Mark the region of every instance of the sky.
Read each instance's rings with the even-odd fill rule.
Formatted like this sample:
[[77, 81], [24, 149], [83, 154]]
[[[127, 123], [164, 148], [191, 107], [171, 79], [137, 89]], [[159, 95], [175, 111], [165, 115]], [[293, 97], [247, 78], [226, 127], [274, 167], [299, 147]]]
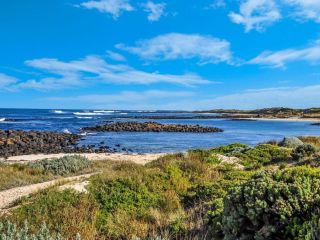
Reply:
[[229, 109], [252, 109], [270, 107], [290, 107], [297, 108], [320, 107], [320, 0], [140, 0], [0, 0], [0, 108], [84, 109], [163, 110], [197, 110], [222, 108]]

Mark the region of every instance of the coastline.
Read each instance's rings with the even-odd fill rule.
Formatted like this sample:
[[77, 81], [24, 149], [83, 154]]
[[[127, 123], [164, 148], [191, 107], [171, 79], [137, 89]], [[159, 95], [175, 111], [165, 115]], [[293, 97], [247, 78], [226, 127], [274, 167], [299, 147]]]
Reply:
[[[258, 120], [269, 121], [280, 121], [297, 122], [316, 122], [314, 123], [320, 122], [320, 119], [314, 118], [303, 118], [293, 117], [291, 118], [247, 118], [250, 119], [255, 120], [260, 121]], [[247, 119], [245, 118], [237, 118], [240, 119]]]

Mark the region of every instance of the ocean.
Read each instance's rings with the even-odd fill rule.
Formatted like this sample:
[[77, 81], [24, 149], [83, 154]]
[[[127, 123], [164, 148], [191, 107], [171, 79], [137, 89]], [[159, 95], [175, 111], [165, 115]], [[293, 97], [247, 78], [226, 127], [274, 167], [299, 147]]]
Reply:
[[145, 133], [119, 132], [95, 133], [81, 134], [83, 135], [79, 145], [88, 144], [93, 144], [98, 145], [103, 142], [112, 148], [118, 147], [120, 149], [130, 149], [134, 152], [139, 153], [178, 152], [198, 148], [208, 148], [238, 142], [253, 145], [271, 140], [280, 140], [286, 136], [297, 136], [320, 135], [320, 126], [312, 126], [310, 122], [292, 121], [271, 121], [267, 120], [251, 121], [233, 121], [229, 119], [163, 119], [159, 120], [141, 119], [131, 119], [127, 117], [136, 116], [175, 116], [180, 117], [184, 116], [191, 117], [189, 116], [205, 115], [188, 112], [181, 112], [173, 111], [169, 112], [159, 111], [91, 110], [49, 110], [27, 109], [0, 109], [0, 129], [5, 130], [11, 129], [47, 131], [54, 131], [70, 133], [80, 133], [79, 128], [105, 123], [109, 121], [153, 121], [161, 123], [212, 126], [223, 129], [224, 133]]

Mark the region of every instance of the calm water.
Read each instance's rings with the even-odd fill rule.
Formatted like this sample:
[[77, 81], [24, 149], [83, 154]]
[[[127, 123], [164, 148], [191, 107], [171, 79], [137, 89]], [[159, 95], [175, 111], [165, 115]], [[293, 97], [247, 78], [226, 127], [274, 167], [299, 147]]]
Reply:
[[120, 119], [124, 116], [168, 115], [185, 116], [191, 116], [196, 114], [188, 113], [169, 112], [131, 111], [104, 111], [82, 110], [44, 110], [0, 109], [0, 129], [42, 130], [78, 133], [78, 129], [86, 126], [90, 126], [103, 123], [109, 121], [156, 121], [162, 123], [187, 124], [193, 125], [197, 124], [205, 126], [214, 126], [226, 130], [222, 133], [210, 133], [206, 134], [188, 133], [103, 133], [91, 134], [84, 136], [80, 144], [98, 144], [103, 141], [109, 146], [113, 147], [119, 144], [127, 149], [131, 149], [135, 152], [173, 152], [184, 151], [191, 148], [205, 148], [237, 142], [253, 145], [262, 142], [270, 140], [280, 140], [285, 136], [320, 135], [320, 126], [311, 126], [309, 122], [269, 121], [232, 121], [225, 119], [197, 119], [179, 120], [175, 119], [169, 120], [140, 120]]

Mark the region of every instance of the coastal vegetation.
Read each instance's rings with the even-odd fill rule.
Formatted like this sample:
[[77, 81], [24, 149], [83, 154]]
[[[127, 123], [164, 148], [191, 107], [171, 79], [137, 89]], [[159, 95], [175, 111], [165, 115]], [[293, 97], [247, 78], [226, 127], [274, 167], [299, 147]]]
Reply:
[[13, 164], [3, 163], [0, 162], [0, 190], [3, 190], [43, 182], [59, 178], [61, 176], [70, 176], [93, 172], [96, 170], [89, 160], [85, 158], [80, 156], [75, 155], [73, 156], [68, 156], [60, 158], [52, 159], [47, 159], [39, 161], [32, 162], [28, 164], [21, 164], [17, 163]]
[[[169, 154], [145, 165], [140, 165], [128, 162], [97, 161], [86, 167], [99, 169], [100, 173], [91, 177], [86, 192], [80, 192], [70, 189], [64, 190], [54, 187], [20, 200], [15, 208], [3, 216], [1, 221], [9, 221], [21, 229], [27, 220], [30, 233], [37, 233], [44, 222], [52, 235], [60, 234], [65, 239], [74, 239], [77, 235], [83, 239], [311, 239], [318, 239], [320, 231], [319, 213], [320, 209], [320, 171], [317, 167], [319, 159], [319, 149], [317, 143], [320, 138], [312, 137], [303, 137], [298, 147], [283, 147], [283, 143], [272, 142], [260, 144], [254, 147], [238, 143], [209, 149], [190, 150], [186, 153]], [[32, 168], [52, 174], [57, 172], [38, 167]], [[47, 161], [37, 163], [46, 166]]]
[[288, 108], [284, 108], [278, 107], [280, 108], [269, 108], [250, 110], [244, 110], [232, 109], [228, 110], [224, 109], [218, 109], [203, 111], [195, 111], [195, 113], [214, 113], [230, 115], [239, 115], [243, 117], [269, 118], [289, 118], [293, 117], [306, 118], [320, 118], [320, 108], [297, 109]]

